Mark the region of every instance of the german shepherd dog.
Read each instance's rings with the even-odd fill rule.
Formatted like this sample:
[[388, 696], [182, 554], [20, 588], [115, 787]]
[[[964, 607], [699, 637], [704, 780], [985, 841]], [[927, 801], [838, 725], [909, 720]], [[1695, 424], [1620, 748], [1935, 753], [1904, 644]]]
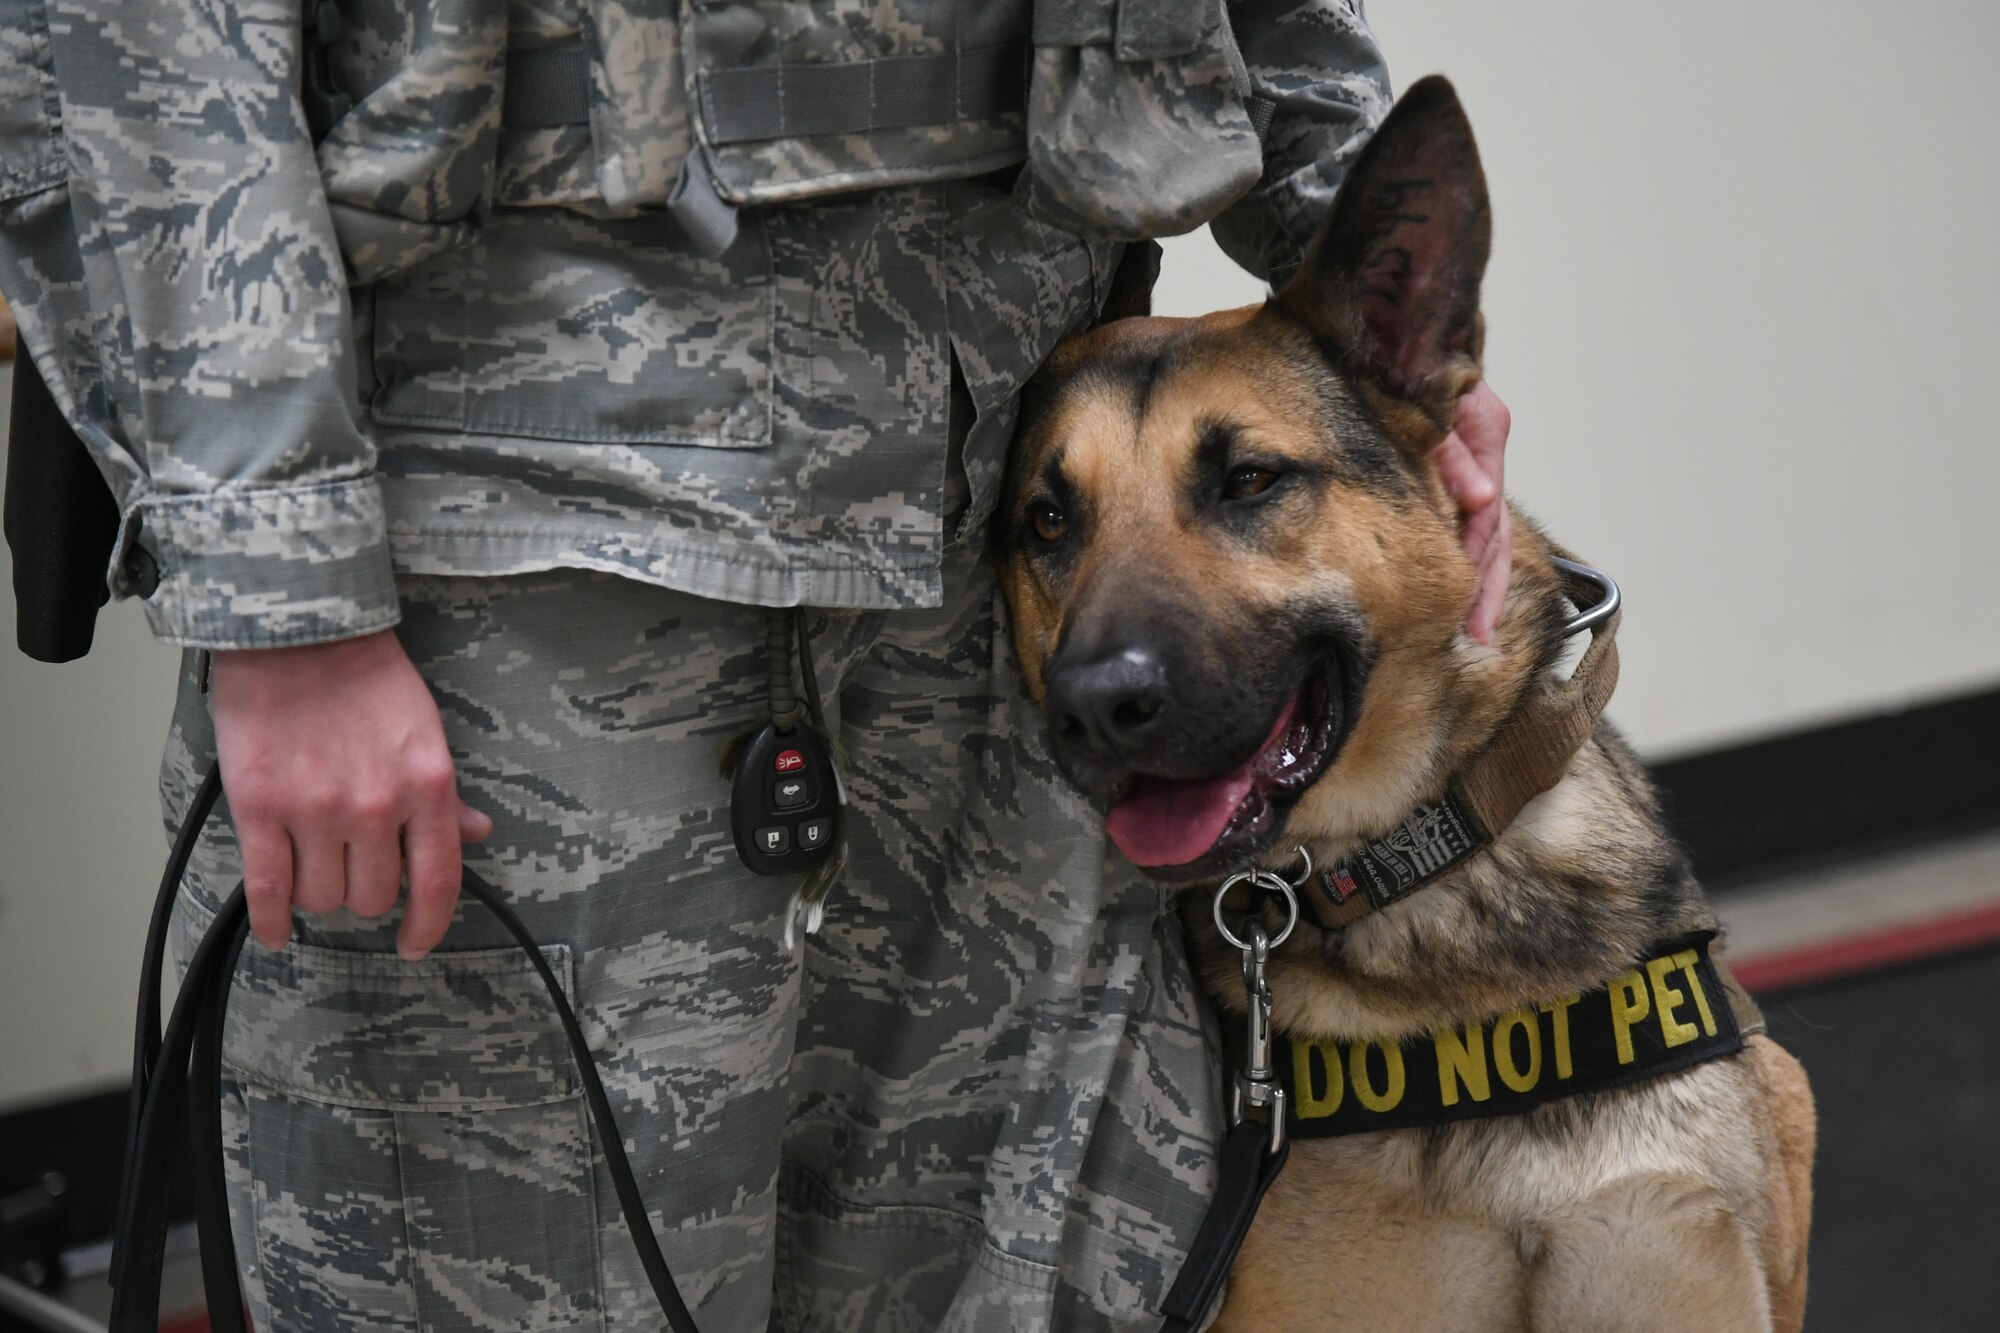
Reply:
[[[1550, 540], [1518, 513], [1508, 606], [1489, 646], [1462, 632], [1476, 579], [1431, 455], [1481, 371], [1480, 285], [1489, 253], [1489, 198], [1470, 126], [1451, 84], [1434, 76], [1411, 87], [1360, 155], [1298, 274], [1263, 305], [1190, 319], [1116, 318], [1060, 346], [1026, 395], [999, 531], [1016, 651], [1063, 772], [1106, 811], [1111, 839], [1157, 880], [1203, 890], [1252, 863], [1284, 873], [1302, 847], [1324, 868], [1386, 833], [1446, 787], [1558, 671], [1567, 607]], [[1546, 1101], [1517, 1114], [1297, 1141], [1234, 1266], [1217, 1330], [1796, 1330], [1802, 1321], [1815, 1116], [1803, 1069], [1764, 1035], [1750, 1035], [1735, 1052], [1623, 1086]], [[1596, 723], [1552, 785], [1478, 850], [1427, 886], [1339, 929], [1302, 921], [1268, 966], [1277, 1031], [1312, 1041], [1400, 1043], [1610, 986], [1661, 940], [1714, 922], [1641, 767], [1615, 729]], [[1244, 1012], [1239, 956], [1210, 923], [1207, 891], [1182, 896], [1191, 945], [1207, 990], [1228, 1014]]]

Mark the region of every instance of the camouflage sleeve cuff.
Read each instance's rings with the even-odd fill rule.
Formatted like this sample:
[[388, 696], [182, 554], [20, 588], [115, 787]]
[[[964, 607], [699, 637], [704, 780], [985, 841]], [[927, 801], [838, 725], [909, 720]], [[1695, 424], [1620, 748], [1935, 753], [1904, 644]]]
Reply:
[[143, 597], [154, 635], [179, 647], [247, 649], [305, 645], [354, 637], [392, 627], [400, 619], [379, 482], [370, 476], [338, 482], [297, 487], [237, 489], [190, 495], [148, 495], [129, 510], [111, 575], [114, 592]]
[[1280, 219], [1274, 202], [1253, 194], [1210, 222], [1210, 233], [1220, 249], [1244, 271], [1267, 282], [1274, 290], [1282, 286], [1302, 262], [1303, 247], [1292, 239], [1292, 233]]
[[1263, 183], [1211, 223], [1211, 231], [1223, 252], [1250, 273], [1279, 288], [1297, 271], [1307, 250], [1332, 207], [1334, 196], [1360, 146], [1365, 143], [1365, 136], [1345, 144], [1337, 154], [1307, 164], [1287, 174]]

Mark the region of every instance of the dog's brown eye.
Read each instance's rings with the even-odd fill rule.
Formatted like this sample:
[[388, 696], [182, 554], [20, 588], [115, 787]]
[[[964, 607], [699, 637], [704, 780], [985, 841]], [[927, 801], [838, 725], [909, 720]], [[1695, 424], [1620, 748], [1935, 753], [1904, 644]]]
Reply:
[[1066, 516], [1052, 504], [1044, 502], [1034, 505], [1029, 514], [1035, 535], [1044, 542], [1053, 543], [1062, 540], [1067, 534], [1069, 525]]
[[1272, 470], [1250, 465], [1244, 465], [1232, 469], [1225, 481], [1224, 490], [1225, 498], [1233, 499], [1248, 498], [1262, 493], [1267, 490], [1278, 480], [1279, 474]]

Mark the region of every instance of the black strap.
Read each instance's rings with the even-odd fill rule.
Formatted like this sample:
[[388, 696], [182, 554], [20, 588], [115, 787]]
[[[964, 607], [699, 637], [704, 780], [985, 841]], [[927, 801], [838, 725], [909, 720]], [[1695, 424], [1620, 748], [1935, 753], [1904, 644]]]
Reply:
[[1229, 1129], [1220, 1152], [1220, 1183], [1180, 1272], [1161, 1307], [1166, 1319], [1160, 1333], [1193, 1333], [1216, 1300], [1260, 1206], [1262, 1200], [1284, 1166], [1290, 1150], [1289, 1138], [1274, 1152], [1270, 1150], [1271, 1126], [1248, 1118]]
[[35, 660], [56, 663], [79, 659], [91, 648], [98, 610], [107, 600], [106, 572], [119, 536], [120, 510], [81, 437], [70, 427], [23, 339], [16, 353], [10, 421], [1, 423], [7, 430], [5, 497], [0, 522], [13, 558], [12, 579], [16, 608], [16, 641], [21, 651]]
[[222, 1051], [228, 994], [248, 931], [247, 911], [229, 931], [207, 983], [207, 993], [192, 1036], [191, 1064], [187, 1091], [190, 1170], [193, 1178], [200, 1261], [211, 1333], [249, 1333], [231, 1233], [222, 1134]]
[[144, 950], [137, 1009], [132, 1078], [124, 1159], [128, 1165], [121, 1186], [111, 1263], [114, 1275], [118, 1271], [120, 1251], [131, 1224], [132, 1191], [138, 1175], [129, 1166], [138, 1161], [142, 1114], [148, 1102], [153, 1074], [161, 1056], [160, 999], [165, 950], [175, 896], [202, 830], [222, 791], [219, 770], [212, 767], [198, 790], [179, 829], [155, 901]]
[[[171, 1164], [188, 1145], [189, 1069], [200, 1014], [212, 1001], [220, 956], [234, 954], [235, 936], [247, 923], [247, 909], [239, 886], [196, 949], [171, 1013], [140, 1111], [136, 1147], [126, 1166], [125, 1211], [121, 1218], [111, 1276], [115, 1291], [109, 1324], [111, 1333], [156, 1333], [168, 1224], [169, 1193], [166, 1184]], [[211, 1315], [226, 1318], [226, 1308]]]
[[[230, 895], [196, 948], [164, 1033], [160, 1037], [158, 991], [173, 900], [197, 840], [220, 791], [219, 773], [211, 768], [179, 830], [149, 930], [135, 1040], [134, 1110], [128, 1132], [128, 1156], [111, 1272], [114, 1293], [110, 1333], [156, 1333], [168, 1222], [167, 1170], [182, 1151], [191, 1152], [205, 1291], [215, 1333], [248, 1333], [230, 1233], [221, 1133], [221, 1049], [228, 994], [249, 927], [242, 885]], [[699, 1333], [662, 1254], [587, 1041], [560, 984], [525, 926], [489, 884], [467, 868], [462, 888], [495, 916], [526, 954], [544, 984], [574, 1057], [620, 1208], [651, 1286], [673, 1333]]]

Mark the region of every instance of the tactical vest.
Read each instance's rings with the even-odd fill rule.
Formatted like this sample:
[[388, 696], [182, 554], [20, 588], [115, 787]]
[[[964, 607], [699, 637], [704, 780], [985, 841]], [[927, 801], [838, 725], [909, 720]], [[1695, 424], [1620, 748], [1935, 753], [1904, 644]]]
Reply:
[[1025, 164], [1018, 189], [1040, 219], [1099, 241], [1187, 232], [1222, 211], [1259, 179], [1267, 107], [1256, 103], [1221, 0], [898, 0], [886, 22], [880, 0], [537, 0], [503, 6], [480, 0], [322, 0], [307, 33], [336, 88], [319, 154], [336, 220], [357, 283], [379, 279], [468, 240], [492, 206], [555, 205], [616, 217], [666, 207], [706, 250], [727, 248], [736, 210], [870, 188], [962, 178]]

